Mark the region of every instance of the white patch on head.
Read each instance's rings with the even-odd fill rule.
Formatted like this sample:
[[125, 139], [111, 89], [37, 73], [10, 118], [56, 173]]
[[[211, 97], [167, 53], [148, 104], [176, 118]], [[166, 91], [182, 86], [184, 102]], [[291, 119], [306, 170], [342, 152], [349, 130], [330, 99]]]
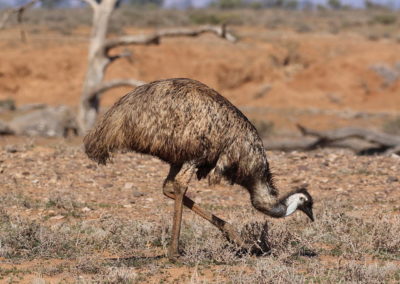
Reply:
[[297, 210], [298, 206], [302, 204], [309, 199], [302, 193], [296, 193], [294, 194], [289, 196], [285, 201], [285, 202], [287, 206], [286, 215], [284, 216], [288, 216], [292, 214]]

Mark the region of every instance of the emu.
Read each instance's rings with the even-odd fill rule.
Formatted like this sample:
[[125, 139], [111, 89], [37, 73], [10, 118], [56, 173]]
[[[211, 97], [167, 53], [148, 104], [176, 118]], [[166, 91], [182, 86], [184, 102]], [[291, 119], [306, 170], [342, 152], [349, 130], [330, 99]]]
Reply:
[[239, 110], [219, 93], [202, 83], [191, 79], [179, 78], [155, 81], [138, 87], [118, 100], [88, 133], [84, 139], [85, 151], [89, 158], [105, 165], [113, 151], [120, 150], [132, 151], [155, 156], [170, 165], [170, 170], [163, 184], [163, 194], [175, 200], [171, 241], [167, 256], [172, 260], [179, 256], [178, 248], [183, 206], [184, 205], [219, 228], [229, 240], [240, 245], [245, 245], [232, 225], [203, 209], [185, 195], [191, 178], [195, 175], [199, 180], [208, 176], [210, 183], [218, 183], [223, 178], [233, 184], [239, 184], [249, 192], [252, 205], [259, 211], [271, 217], [278, 218], [289, 216], [297, 210], [301, 210], [313, 221], [313, 199], [306, 189], [298, 189], [279, 199], [262, 142], [255, 128]]

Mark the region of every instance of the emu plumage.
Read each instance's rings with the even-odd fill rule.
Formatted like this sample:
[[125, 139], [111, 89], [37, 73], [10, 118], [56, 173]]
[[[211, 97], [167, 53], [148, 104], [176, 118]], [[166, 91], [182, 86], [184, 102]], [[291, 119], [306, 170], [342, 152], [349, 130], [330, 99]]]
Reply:
[[127, 150], [155, 156], [171, 165], [170, 171], [164, 183], [163, 189], [166, 196], [175, 199], [174, 221], [169, 256], [173, 259], [178, 253], [178, 244], [183, 204], [214, 224], [224, 232], [230, 240], [242, 245], [241, 241], [232, 226], [198, 206], [185, 195], [189, 182], [194, 174], [199, 179], [208, 177], [211, 183], [217, 183], [223, 178], [234, 184], [239, 184], [249, 191], [253, 206], [260, 211], [272, 217], [284, 217], [298, 209], [303, 210], [312, 220], [312, 198], [305, 189], [291, 193], [281, 200], [277, 200], [278, 192], [274, 184], [262, 142], [255, 128], [249, 121], [235, 106], [213, 89], [195, 80], [182, 78], [176, 78], [157, 81], [138, 87], [118, 100], [106, 113], [84, 139], [85, 149], [88, 156], [99, 163], [105, 164], [114, 150]]

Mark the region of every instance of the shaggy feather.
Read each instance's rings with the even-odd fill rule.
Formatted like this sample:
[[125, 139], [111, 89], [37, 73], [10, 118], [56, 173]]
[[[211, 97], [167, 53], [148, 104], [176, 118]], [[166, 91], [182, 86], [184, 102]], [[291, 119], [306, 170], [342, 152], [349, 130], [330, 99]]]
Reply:
[[182, 78], [156, 81], [139, 87], [124, 96], [114, 104], [84, 139], [85, 149], [88, 156], [99, 163], [105, 164], [110, 157], [110, 153], [119, 150], [127, 150], [155, 156], [172, 165], [181, 165], [188, 162], [196, 164], [198, 179], [209, 177], [211, 182], [217, 182], [223, 177], [232, 183], [236, 183], [251, 188], [255, 181], [263, 180], [270, 185], [272, 195], [277, 195], [277, 191], [274, 186], [262, 142], [255, 128], [243, 114], [225, 98], [209, 87], [195, 80]]

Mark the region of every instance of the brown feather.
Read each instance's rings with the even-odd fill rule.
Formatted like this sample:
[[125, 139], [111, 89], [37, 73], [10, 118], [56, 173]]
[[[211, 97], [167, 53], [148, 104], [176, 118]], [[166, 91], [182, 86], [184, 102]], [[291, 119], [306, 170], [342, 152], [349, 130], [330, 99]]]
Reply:
[[138, 87], [118, 100], [107, 112], [92, 130], [84, 137], [85, 150], [88, 156], [99, 163], [105, 164], [110, 157], [110, 153], [117, 150], [127, 150], [155, 156], [172, 165], [181, 165], [185, 163], [194, 163], [197, 168], [197, 175], [199, 179], [209, 176], [211, 180], [217, 181], [222, 177], [233, 183], [239, 184], [249, 188], [255, 182], [261, 179], [268, 183], [274, 189], [272, 194], [277, 195], [272, 179], [262, 142], [255, 128], [249, 121], [235, 106], [213, 89], [195, 80], [182, 78], [176, 78], [157, 81]]

